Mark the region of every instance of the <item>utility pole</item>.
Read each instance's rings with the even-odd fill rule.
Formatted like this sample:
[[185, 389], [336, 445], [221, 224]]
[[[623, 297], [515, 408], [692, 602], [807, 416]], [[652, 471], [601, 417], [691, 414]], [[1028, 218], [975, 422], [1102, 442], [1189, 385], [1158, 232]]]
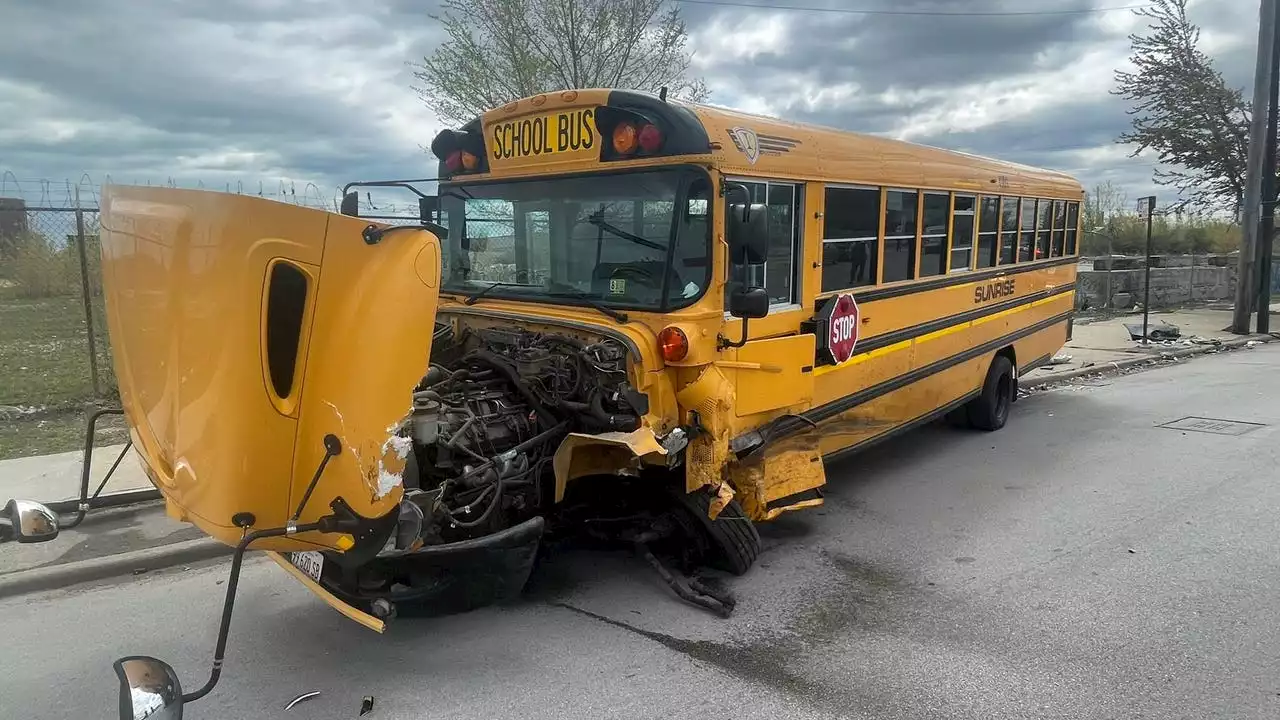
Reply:
[[1280, 12], [1277, 12], [1272, 27], [1272, 49], [1269, 84], [1269, 102], [1267, 114], [1266, 146], [1261, 194], [1261, 225], [1256, 245], [1256, 262], [1258, 282], [1258, 295], [1256, 329], [1259, 334], [1269, 333], [1269, 319], [1271, 299], [1271, 270], [1274, 240], [1276, 200], [1277, 138], [1277, 114], [1280, 107]]
[[1148, 329], [1150, 286], [1150, 274], [1152, 259], [1152, 235], [1153, 219], [1155, 212], [1156, 196], [1149, 196], [1138, 199], [1140, 215], [1145, 214], [1146, 222], [1146, 238], [1144, 270], [1143, 328], [1142, 339], [1142, 345], [1146, 346], [1148, 342]]
[[1277, 0], [1261, 0], [1257, 55], [1249, 141], [1246, 183], [1242, 222], [1242, 245], [1239, 257], [1232, 332], [1238, 334], [1248, 334], [1251, 307], [1257, 295], [1254, 279], [1256, 275], [1255, 256], [1257, 252], [1260, 223], [1261, 188], [1265, 155], [1266, 109], [1270, 95], [1270, 73]]

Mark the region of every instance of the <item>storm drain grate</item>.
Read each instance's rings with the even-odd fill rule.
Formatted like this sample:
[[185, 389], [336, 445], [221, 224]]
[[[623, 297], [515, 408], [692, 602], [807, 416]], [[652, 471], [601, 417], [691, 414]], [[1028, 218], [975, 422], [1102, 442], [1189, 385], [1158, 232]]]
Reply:
[[1191, 416], [1157, 426], [1163, 428], [1204, 433], [1235, 436], [1242, 435], [1265, 426], [1264, 424], [1249, 422]]

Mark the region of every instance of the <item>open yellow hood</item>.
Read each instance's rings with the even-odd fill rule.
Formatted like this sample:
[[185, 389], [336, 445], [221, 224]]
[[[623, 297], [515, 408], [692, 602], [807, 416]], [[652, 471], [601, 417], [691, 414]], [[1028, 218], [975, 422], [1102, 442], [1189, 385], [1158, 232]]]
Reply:
[[[440, 239], [420, 228], [395, 229], [369, 245], [361, 234], [368, 221], [248, 196], [164, 188], [110, 187], [103, 193], [102, 250], [108, 326], [120, 392], [133, 437], [153, 481], [178, 513], [224, 542], [235, 543], [242, 533], [231, 517], [251, 512], [253, 528], [280, 527], [291, 517], [324, 454], [323, 438], [330, 433], [341, 439], [342, 452], [331, 460], [299, 521], [305, 523], [329, 512], [329, 503], [339, 496], [361, 517], [378, 517], [394, 510], [401, 497], [400, 478], [409, 444], [393, 434], [411, 407], [411, 392], [428, 366], [440, 274]], [[261, 543], [265, 549], [288, 550], [335, 544], [337, 535], [312, 535]]]

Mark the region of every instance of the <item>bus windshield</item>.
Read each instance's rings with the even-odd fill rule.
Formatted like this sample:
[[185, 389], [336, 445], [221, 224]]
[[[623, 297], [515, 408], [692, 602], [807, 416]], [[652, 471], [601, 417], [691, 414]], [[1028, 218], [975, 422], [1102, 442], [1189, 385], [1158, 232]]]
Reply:
[[444, 291], [473, 295], [483, 289], [485, 296], [567, 304], [600, 304], [622, 308], [667, 310], [689, 305], [702, 295], [710, 280], [709, 181], [703, 172], [687, 168], [468, 184], [442, 184], [440, 191], [443, 224], [449, 229], [443, 260]]

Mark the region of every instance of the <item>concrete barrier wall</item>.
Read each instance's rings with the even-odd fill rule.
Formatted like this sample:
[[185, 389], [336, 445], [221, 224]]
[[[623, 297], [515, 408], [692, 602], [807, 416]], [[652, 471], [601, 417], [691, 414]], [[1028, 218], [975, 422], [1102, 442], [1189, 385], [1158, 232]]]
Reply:
[[[1152, 256], [1150, 303], [1152, 308], [1169, 307], [1187, 303], [1229, 300], [1234, 296], [1236, 280], [1235, 258], [1228, 256]], [[1079, 272], [1079, 300], [1088, 302], [1090, 307], [1130, 308], [1142, 302], [1144, 290], [1144, 261], [1142, 257], [1093, 258], [1093, 270], [1083, 265]]]

